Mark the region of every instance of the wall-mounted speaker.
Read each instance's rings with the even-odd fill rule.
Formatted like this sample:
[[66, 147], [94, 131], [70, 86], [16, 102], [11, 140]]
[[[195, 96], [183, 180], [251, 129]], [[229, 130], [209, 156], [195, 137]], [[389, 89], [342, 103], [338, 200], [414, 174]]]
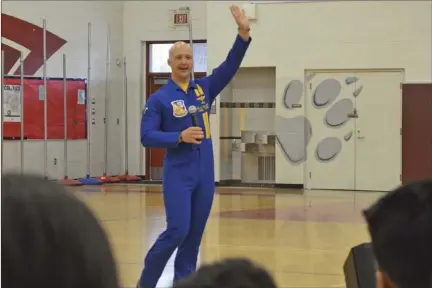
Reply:
[[343, 266], [345, 278], [346, 288], [376, 288], [376, 263], [374, 255], [372, 250], [371, 243], [363, 243], [352, 248]]

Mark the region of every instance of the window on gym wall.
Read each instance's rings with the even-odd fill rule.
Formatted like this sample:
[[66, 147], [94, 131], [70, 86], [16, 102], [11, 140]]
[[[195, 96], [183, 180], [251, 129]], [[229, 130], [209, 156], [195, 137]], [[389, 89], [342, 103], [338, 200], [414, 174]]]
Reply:
[[[170, 73], [171, 71], [168, 65], [167, 61], [169, 50], [173, 43], [169, 43], [165, 44], [150, 44], [149, 71], [151, 73]], [[193, 43], [194, 63], [194, 72], [207, 72], [207, 43]]]

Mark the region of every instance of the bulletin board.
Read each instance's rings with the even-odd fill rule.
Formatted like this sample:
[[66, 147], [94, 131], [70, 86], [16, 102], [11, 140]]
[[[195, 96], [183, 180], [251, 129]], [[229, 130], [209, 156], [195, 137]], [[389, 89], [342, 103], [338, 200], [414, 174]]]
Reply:
[[[21, 135], [21, 122], [24, 117], [24, 139], [44, 139], [44, 97], [47, 96], [47, 139], [54, 140], [64, 139], [64, 82], [62, 78], [53, 78], [47, 79], [47, 95], [44, 91], [44, 80], [41, 78], [28, 77], [24, 78], [24, 91], [23, 95], [24, 101], [24, 108], [23, 115], [21, 115], [20, 94], [21, 96], [21, 81], [20, 77], [6, 76], [4, 80], [3, 95], [3, 110], [4, 114], [3, 131], [3, 139], [8, 140], [20, 139]], [[86, 104], [87, 83], [85, 79], [66, 79], [67, 91], [66, 104], [67, 110], [67, 139], [86, 139], [87, 135], [87, 127]]]

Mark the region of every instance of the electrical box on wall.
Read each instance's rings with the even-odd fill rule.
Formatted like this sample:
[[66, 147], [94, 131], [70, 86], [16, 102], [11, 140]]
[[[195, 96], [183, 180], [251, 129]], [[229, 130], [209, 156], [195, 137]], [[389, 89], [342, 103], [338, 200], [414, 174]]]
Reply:
[[257, 20], [256, 9], [256, 4], [252, 3], [244, 3], [242, 7], [248, 17], [249, 20]]

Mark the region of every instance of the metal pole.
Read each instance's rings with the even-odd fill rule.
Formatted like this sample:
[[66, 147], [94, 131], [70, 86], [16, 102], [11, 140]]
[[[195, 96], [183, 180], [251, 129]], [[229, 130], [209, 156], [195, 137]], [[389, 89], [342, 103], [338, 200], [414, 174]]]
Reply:
[[110, 66], [110, 28], [108, 25], [107, 30], [107, 43], [106, 64], [106, 68], [105, 95], [105, 107], [104, 124], [105, 128], [104, 153], [104, 175], [105, 177], [107, 173], [108, 151], [107, 147], [108, 139], [108, 120], [107, 118], [108, 114], [108, 110], [109, 92]]
[[63, 54], [63, 88], [64, 108], [64, 179], [68, 179], [68, 155], [67, 150], [68, 152], [67, 141], [68, 137], [67, 124], [67, 85], [66, 64], [67, 66], [66, 59], [66, 54]]
[[128, 113], [127, 114], [128, 110], [127, 104], [128, 106], [127, 91], [127, 72], [126, 61], [126, 57], [124, 57], [123, 64], [124, 69], [123, 82], [124, 106], [124, 127], [125, 131], [124, 135], [125, 135], [124, 143], [125, 147], [124, 146], [125, 152], [125, 158], [124, 162], [125, 166], [125, 173], [127, 176], [128, 172], [128, 117], [127, 119]]
[[[140, 95], [140, 113], [141, 111], [140, 118], [141, 116], [142, 118], [145, 107], [144, 106], [144, 88], [145, 84], [144, 83], [144, 79], [147, 79], [143, 76], [145, 75], [144, 60], [146, 56], [144, 51], [144, 47], [143, 42], [141, 42], [140, 57], [141, 61], [140, 62]], [[146, 170], [146, 169], [142, 166], [146, 164], [146, 161], [150, 161], [152, 159], [145, 159], [144, 161], [144, 153], [145, 149], [140, 142], [139, 159], [140, 159], [139, 164], [139, 174], [144, 175], [147, 177], [150, 175], [146, 175], [147, 171]], [[150, 152], [151, 154], [151, 150], [149, 150]]]
[[[1, 126], [2, 124], [1, 131], [1, 155], [1, 159], [3, 159], [3, 155], [4, 155], [3, 151], [4, 147], [4, 136], [3, 132], [4, 128], [4, 72], [5, 66], [4, 68], [5, 59], [5, 55], [3, 49], [1, 52], [1, 97]], [[0, 161], [3, 163], [3, 160]], [[3, 169], [0, 170], [3, 171]]]
[[21, 125], [21, 129], [20, 133], [21, 137], [20, 142], [20, 148], [21, 158], [20, 167], [21, 175], [25, 174], [24, 173], [24, 62], [23, 64], [24, 60], [23, 52], [21, 52], [20, 59], [20, 70], [21, 74], [20, 79], [20, 103]]
[[187, 7], [188, 15], [189, 37], [190, 45], [192, 52], [192, 68], [191, 79], [193, 80], [195, 79], [194, 74], [194, 52], [193, 41], [192, 26], [192, 22], [191, 11], [189, 7]]
[[47, 74], [46, 63], [47, 59], [46, 38], [46, 20], [47, 19], [43, 18], [43, 84], [44, 90], [43, 88], [44, 98], [44, 174], [45, 178], [48, 178], [47, 171], [47, 153], [48, 155], [47, 146], [48, 131], [47, 120], [47, 87], [47, 77], [46, 79]]
[[87, 112], [87, 128], [88, 126], [87, 133], [87, 163], [86, 176], [90, 178], [90, 171], [91, 143], [91, 122], [92, 124], [91, 113], [90, 104], [91, 104], [90, 100], [91, 94], [91, 24], [89, 21], [88, 26], [88, 71], [87, 82], [88, 80], [87, 87], [87, 97], [86, 101], [87, 107], [86, 106]]

